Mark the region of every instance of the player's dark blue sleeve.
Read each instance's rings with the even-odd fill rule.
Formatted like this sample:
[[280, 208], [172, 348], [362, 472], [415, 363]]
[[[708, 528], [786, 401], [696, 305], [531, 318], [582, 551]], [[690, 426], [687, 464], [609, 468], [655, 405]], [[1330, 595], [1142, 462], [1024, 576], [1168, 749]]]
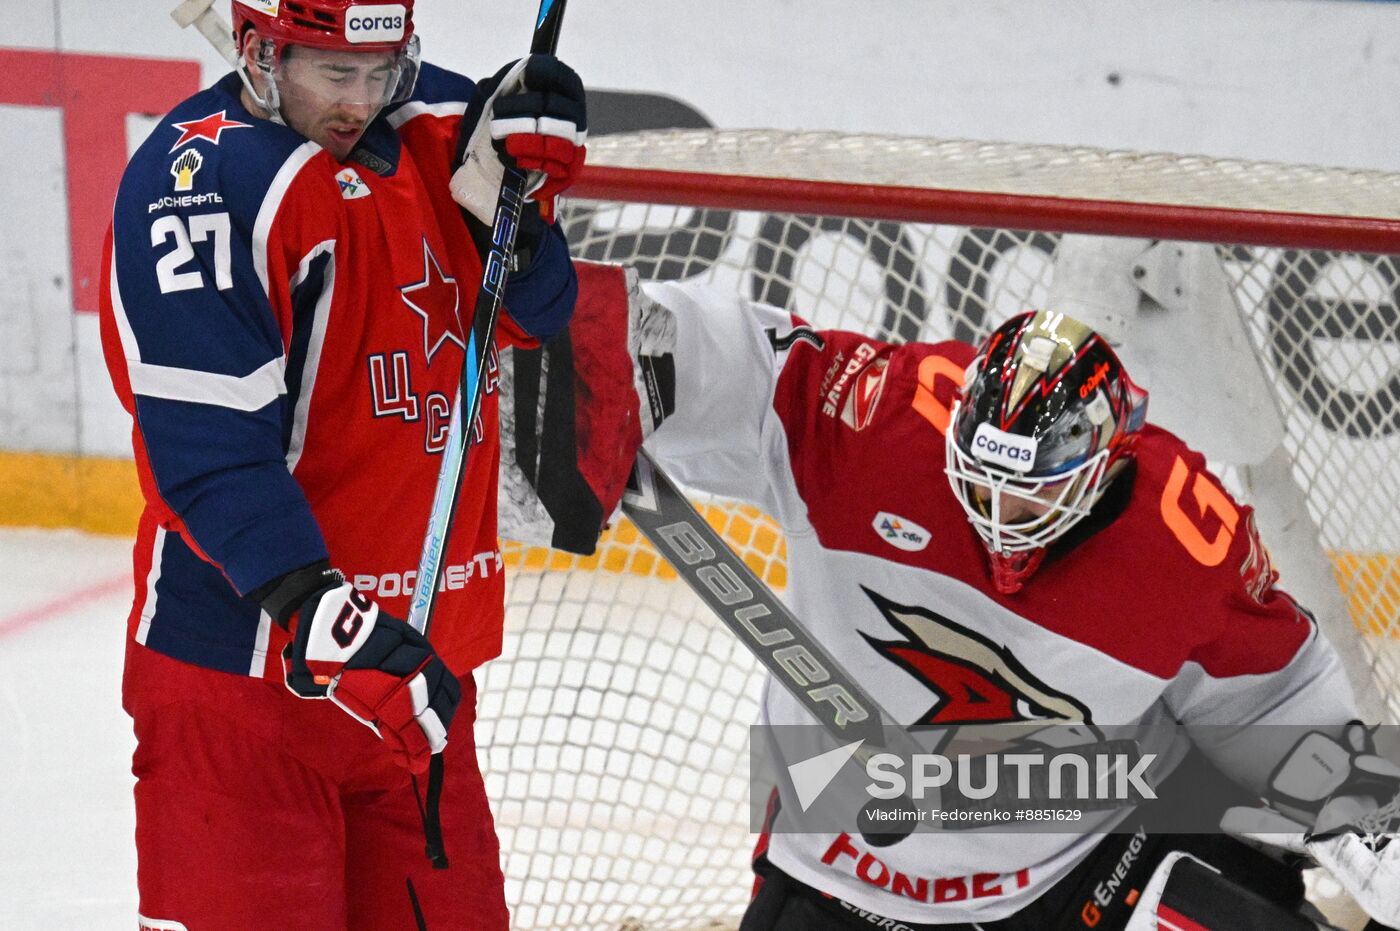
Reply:
[[512, 319], [527, 333], [543, 342], [564, 329], [572, 316], [578, 293], [578, 281], [562, 229], [557, 221], [547, 229], [529, 267], [509, 276], [502, 300]]
[[[132, 393], [124, 399], [134, 415], [145, 460], [163, 503], [179, 518], [192, 542], [220, 568], [240, 594], [328, 554], [304, 493], [287, 468], [287, 439], [291, 413], [282, 334], [253, 260], [251, 240], [261, 196], [236, 197], [228, 178], [197, 205], [160, 206], [171, 188], [166, 164], [172, 157], [142, 148], [124, 179], [114, 214], [110, 295]], [[218, 176], [217, 153], [205, 148], [202, 181]], [[249, 190], [262, 179], [248, 177]]]

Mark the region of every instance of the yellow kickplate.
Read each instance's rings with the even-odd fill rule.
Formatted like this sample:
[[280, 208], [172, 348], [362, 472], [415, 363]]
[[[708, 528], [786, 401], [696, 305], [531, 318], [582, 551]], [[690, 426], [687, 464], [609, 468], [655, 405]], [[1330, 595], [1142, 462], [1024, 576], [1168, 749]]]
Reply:
[[0, 525], [75, 528], [96, 533], [131, 536], [135, 533], [142, 505], [135, 467], [131, 460], [65, 456], [52, 454], [0, 452]]

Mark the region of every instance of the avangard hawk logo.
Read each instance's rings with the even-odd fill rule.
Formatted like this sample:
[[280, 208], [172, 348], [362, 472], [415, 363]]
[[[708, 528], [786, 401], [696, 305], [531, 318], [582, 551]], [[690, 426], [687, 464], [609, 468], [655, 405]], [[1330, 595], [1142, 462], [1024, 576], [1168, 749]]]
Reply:
[[887, 641], [861, 634], [879, 654], [902, 668], [936, 695], [934, 704], [913, 725], [967, 725], [1030, 722], [1092, 724], [1089, 709], [1069, 695], [1054, 690], [1034, 677], [1005, 647], [927, 608], [900, 605], [864, 587], [863, 589], [893, 629], [906, 639]]

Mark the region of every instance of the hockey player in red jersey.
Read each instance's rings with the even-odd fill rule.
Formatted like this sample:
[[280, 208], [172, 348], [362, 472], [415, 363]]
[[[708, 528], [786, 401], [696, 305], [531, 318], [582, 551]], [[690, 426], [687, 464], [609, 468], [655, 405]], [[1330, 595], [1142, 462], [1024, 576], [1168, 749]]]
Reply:
[[562, 329], [572, 312], [578, 283], [552, 204], [584, 161], [584, 89], [574, 72], [549, 55], [521, 60], [480, 84], [420, 61], [411, 0], [391, 5], [340, 0], [232, 0], [240, 68], [172, 110], [134, 155], [120, 186], [109, 237], [101, 322], [105, 354], [117, 393], [134, 417], [133, 443], [146, 505], [135, 549], [135, 600], [130, 617], [123, 704], [134, 718], [138, 870], [142, 927], [169, 929], [504, 929], [508, 923], [497, 844], [473, 745], [473, 668], [500, 651], [504, 585], [495, 527], [497, 439], [494, 383], [474, 427], [481, 440], [465, 475], [430, 642], [398, 619], [406, 613], [460, 373], [468, 314], [483, 274], [473, 238], [489, 231], [490, 207], [507, 160], [534, 174], [534, 199], [522, 214], [516, 263], [504, 292], [503, 341], [527, 346]]
[[[1225, 808], [1284, 796], [1307, 816], [1369, 775], [1370, 809], [1400, 793], [1400, 771], [1375, 757], [1349, 722], [1357, 713], [1343, 668], [1311, 616], [1280, 588], [1248, 507], [1235, 503], [1196, 451], [1146, 420], [1147, 401], [1102, 336], [1059, 313], [1025, 313], [1006, 321], [978, 348], [958, 342], [893, 345], [849, 332], [815, 329], [788, 312], [692, 282], [639, 283], [628, 269], [581, 266], [580, 315], [570, 334], [579, 346], [598, 307], [628, 306], [643, 427], [655, 426], [645, 445], [668, 472], [692, 488], [747, 501], [774, 517], [786, 533], [791, 608], [812, 634], [899, 724], [955, 726], [1025, 722], [1170, 728], [1159, 758], [1161, 783]], [[894, 845], [856, 831], [806, 831], [790, 785], [782, 787], [754, 864], [759, 880], [744, 931], [796, 931], [809, 928], [1122, 929], [1156, 865], [1183, 850], [1277, 903], [1297, 906], [1303, 891], [1297, 871], [1224, 834], [1179, 836], [1148, 828], [1148, 806], [1088, 813], [1093, 829], [1078, 833], [913, 832]], [[814, 720], [790, 691], [771, 681], [762, 698], [765, 724], [796, 725]], [[1238, 742], [1198, 748], [1177, 725], [1252, 725]], [[1278, 742], [1269, 724], [1309, 725], [1330, 750]], [[1379, 877], [1400, 875], [1394, 847], [1366, 861]]]

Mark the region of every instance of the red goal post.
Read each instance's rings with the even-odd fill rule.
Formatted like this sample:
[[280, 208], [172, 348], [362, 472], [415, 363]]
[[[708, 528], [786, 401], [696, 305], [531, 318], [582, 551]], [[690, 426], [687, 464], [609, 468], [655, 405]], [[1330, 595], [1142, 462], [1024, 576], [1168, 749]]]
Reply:
[[[792, 310], [815, 322], [891, 339], [979, 339], [1008, 314], [1052, 304], [1092, 323], [1122, 345], [1130, 368], [1153, 392], [1149, 415], [1202, 448], [1235, 494], [1252, 504], [1286, 586], [1317, 613], [1376, 717], [1400, 722], [1400, 234], [1400, 174], [1049, 146], [768, 131], [677, 131], [590, 139], [589, 164], [562, 213], [576, 257], [631, 264], [646, 278], [698, 278]], [[690, 928], [737, 915], [748, 892], [747, 727], [755, 718], [761, 671], [624, 520], [588, 560], [508, 543], [507, 634], [503, 656], [482, 670], [478, 738], [501, 832], [515, 925], [521, 928]], [[780, 589], [786, 575], [781, 533], [764, 515], [729, 502], [706, 500], [707, 514], [758, 572]]]

